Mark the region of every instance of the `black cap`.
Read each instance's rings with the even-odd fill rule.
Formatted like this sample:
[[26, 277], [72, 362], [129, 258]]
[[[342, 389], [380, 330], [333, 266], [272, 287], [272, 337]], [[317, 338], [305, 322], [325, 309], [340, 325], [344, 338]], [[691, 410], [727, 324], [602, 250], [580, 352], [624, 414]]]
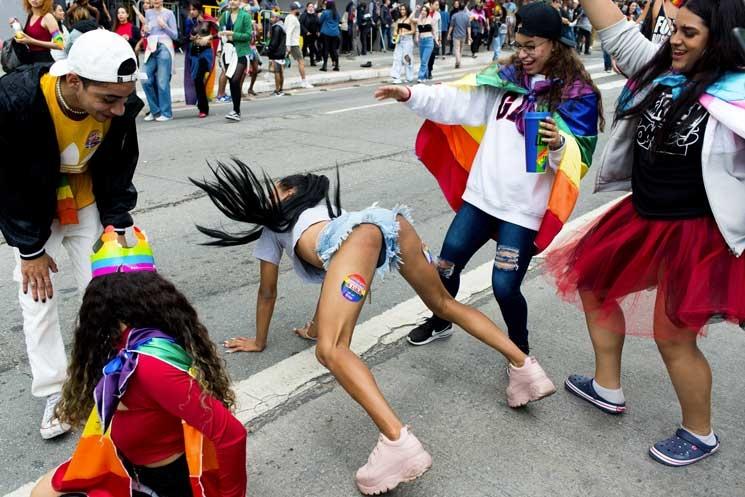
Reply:
[[574, 41], [562, 36], [563, 26], [562, 18], [558, 11], [549, 5], [540, 1], [536, 1], [522, 7], [516, 14], [517, 26], [517, 32], [526, 36], [531, 37], [535, 36], [561, 42], [566, 45], [572, 47], [576, 46]]

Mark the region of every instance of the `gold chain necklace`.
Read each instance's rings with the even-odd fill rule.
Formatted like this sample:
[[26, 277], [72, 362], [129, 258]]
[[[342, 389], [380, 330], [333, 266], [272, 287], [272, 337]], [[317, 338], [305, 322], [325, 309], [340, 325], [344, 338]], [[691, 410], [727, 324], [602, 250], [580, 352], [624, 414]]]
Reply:
[[86, 111], [82, 111], [71, 108], [64, 98], [61, 89], [61, 78], [58, 78], [56, 84], [56, 94], [58, 101], [66, 112], [74, 116], [84, 116], [88, 114]]

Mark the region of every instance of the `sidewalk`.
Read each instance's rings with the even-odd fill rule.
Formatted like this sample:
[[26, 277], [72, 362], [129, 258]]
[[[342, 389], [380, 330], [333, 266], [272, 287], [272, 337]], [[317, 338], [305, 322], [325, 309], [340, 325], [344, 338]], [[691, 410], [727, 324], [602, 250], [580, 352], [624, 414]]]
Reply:
[[[320, 66], [312, 67], [307, 64], [308, 59], [306, 57], [306, 70], [307, 80], [315, 86], [326, 86], [348, 82], [389, 77], [393, 59], [393, 52], [389, 51], [385, 53], [375, 52], [366, 56], [347, 57], [341, 55], [339, 62], [340, 72], [329, 71], [324, 73], [318, 70]], [[176, 57], [176, 72], [172, 79], [171, 93], [173, 103], [180, 103], [184, 101], [183, 79], [184, 75], [184, 56], [181, 52]], [[257, 93], [261, 93], [274, 91], [274, 75], [267, 70], [268, 64], [266, 57], [262, 57], [262, 70], [257, 79], [254, 88]], [[492, 58], [492, 52], [481, 51], [476, 58], [471, 58], [470, 53], [464, 54], [461, 65], [461, 69], [476, 68], [482, 67], [490, 62]], [[289, 69], [285, 68], [285, 78], [284, 89], [289, 90], [301, 88], [301, 81], [295, 61]], [[440, 56], [436, 60], [433, 73], [435, 79], [454, 70], [454, 57], [448, 56], [443, 61]], [[415, 73], [419, 66], [418, 54], [415, 50]], [[373, 67], [363, 69], [360, 65], [370, 61]], [[137, 94], [144, 100], [144, 93], [140, 87]], [[248, 87], [248, 76], [244, 85], [244, 92]]]

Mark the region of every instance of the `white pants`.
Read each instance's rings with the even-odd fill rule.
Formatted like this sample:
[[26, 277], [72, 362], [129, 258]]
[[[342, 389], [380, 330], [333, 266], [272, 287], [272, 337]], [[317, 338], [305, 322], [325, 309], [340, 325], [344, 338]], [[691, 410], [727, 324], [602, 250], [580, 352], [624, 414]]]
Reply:
[[[413, 37], [410, 35], [399, 36], [398, 42], [394, 50], [393, 63], [390, 74], [393, 79], [401, 79], [401, 71], [402, 67], [405, 68], [406, 77], [406, 81], [413, 82], [414, 78], [414, 68], [413, 64], [414, 60], [413, 50], [414, 46]], [[407, 54], [409, 58], [409, 62], [407, 64], [405, 58]]]
[[454, 46], [453, 50], [455, 55], [455, 60], [456, 66], [460, 66], [462, 57], [462, 53], [466, 40], [462, 39], [454, 38], [453, 43], [454, 41]]
[[[60, 296], [59, 288], [54, 286], [54, 297], [45, 302], [33, 300], [30, 289], [27, 294], [23, 294], [20, 257], [18, 250], [13, 249], [17, 260], [13, 279], [19, 283], [19, 300], [23, 316], [23, 326], [28, 357], [32, 375], [32, 396], [43, 397], [60, 392], [66, 374], [67, 360], [60, 328], [57, 303]], [[51, 227], [51, 234], [44, 248], [62, 270], [59, 259], [63, 247], [68, 253], [78, 288], [83, 291], [91, 279], [91, 270], [90, 255], [94, 244], [103, 232], [97, 208], [94, 204], [78, 211], [79, 224], [71, 225], [60, 225], [58, 220], [54, 221]], [[50, 273], [54, 285], [55, 276]]]

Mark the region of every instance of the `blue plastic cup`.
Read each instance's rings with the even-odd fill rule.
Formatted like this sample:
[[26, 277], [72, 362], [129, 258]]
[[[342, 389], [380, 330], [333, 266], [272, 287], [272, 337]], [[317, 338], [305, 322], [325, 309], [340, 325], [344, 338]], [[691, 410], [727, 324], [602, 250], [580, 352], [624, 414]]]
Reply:
[[526, 156], [526, 172], [531, 173], [545, 173], [548, 165], [548, 147], [543, 140], [539, 132], [540, 126], [540, 122], [551, 116], [550, 112], [528, 112], [524, 114], [524, 133]]

